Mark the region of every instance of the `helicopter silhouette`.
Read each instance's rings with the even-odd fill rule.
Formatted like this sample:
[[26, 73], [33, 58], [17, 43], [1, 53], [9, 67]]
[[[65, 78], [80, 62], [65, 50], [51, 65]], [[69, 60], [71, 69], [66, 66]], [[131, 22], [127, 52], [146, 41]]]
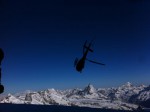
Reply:
[[79, 61], [77, 57], [74, 62], [74, 67], [76, 67], [76, 70], [81, 73], [83, 68], [84, 68], [85, 62], [86, 60], [93, 63], [101, 65], [105, 65], [105, 64], [94, 61], [90, 60], [86, 58], [89, 51], [92, 52], [94, 51], [90, 48], [92, 45], [93, 39], [87, 46], [87, 40], [86, 40], [83, 46], [83, 55], [81, 59]]

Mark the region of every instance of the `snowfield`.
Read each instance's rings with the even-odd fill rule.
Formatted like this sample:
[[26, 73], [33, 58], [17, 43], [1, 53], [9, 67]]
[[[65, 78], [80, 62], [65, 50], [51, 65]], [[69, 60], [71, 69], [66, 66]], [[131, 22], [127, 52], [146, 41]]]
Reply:
[[123, 110], [134, 110], [138, 108], [138, 105], [141, 105], [150, 108], [150, 104], [146, 104], [150, 102], [150, 86], [141, 85], [139, 86], [135, 86], [128, 82], [126, 84], [116, 88], [100, 88], [96, 89], [90, 84], [82, 90], [83, 89], [73, 89], [61, 91], [62, 90], [49, 89], [41, 91], [36, 92], [30, 91], [29, 90], [23, 93], [18, 93], [14, 95], [10, 94], [9, 94], [5, 97], [1, 98], [1, 99], [0, 103], [4, 103], [21, 104], [28, 104], [47, 105], [56, 105], [75, 106], [83, 107], [98, 108], [110, 109]]

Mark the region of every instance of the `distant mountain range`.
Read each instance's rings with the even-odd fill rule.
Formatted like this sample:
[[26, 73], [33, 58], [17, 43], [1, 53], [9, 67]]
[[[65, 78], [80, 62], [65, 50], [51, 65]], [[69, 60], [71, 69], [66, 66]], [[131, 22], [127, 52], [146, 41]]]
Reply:
[[119, 87], [115, 88], [100, 88], [96, 89], [90, 84], [86, 87], [83, 89], [74, 89], [66, 90], [62, 91], [62, 90], [49, 89], [41, 91], [35, 92], [31, 91], [27, 91], [23, 93], [18, 93], [14, 95], [10, 94], [9, 94], [5, 97], [1, 98], [1, 99], [0, 103], [4, 103], [23, 104], [31, 104], [50, 105], [57, 105], [76, 106], [84, 107], [99, 108], [109, 109], [126, 110], [132, 110], [138, 108], [139, 105], [142, 105], [144, 107], [149, 107], [150, 109], [150, 86], [141, 85], [139, 86], [135, 86], [128, 82], [127, 83]]

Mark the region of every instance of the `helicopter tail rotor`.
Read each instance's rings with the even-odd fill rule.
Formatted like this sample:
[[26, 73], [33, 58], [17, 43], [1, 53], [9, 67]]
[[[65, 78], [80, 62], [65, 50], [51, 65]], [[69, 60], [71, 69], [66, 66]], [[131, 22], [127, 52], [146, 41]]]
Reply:
[[89, 42], [89, 46], [85, 45], [87, 44], [87, 40], [86, 40], [83, 46], [83, 55], [86, 48], [87, 49], [91, 52], [93, 52], [93, 50], [89, 47], [91, 47], [93, 40], [90, 44]]
[[86, 47], [87, 40], [86, 40], [83, 46], [83, 55], [85, 51], [85, 45]]
[[78, 62], [78, 58], [76, 58], [74, 62], [74, 68], [76, 66]]

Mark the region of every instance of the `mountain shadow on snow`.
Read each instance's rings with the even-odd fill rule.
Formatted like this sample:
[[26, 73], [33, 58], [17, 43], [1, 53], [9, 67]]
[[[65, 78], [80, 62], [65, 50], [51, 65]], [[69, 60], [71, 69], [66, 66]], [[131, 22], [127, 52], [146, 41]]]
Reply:
[[105, 109], [94, 108], [82, 107], [70, 106], [66, 106], [50, 105], [32, 105], [16, 104], [0, 104], [0, 112], [127, 112], [129, 111], [121, 110]]

